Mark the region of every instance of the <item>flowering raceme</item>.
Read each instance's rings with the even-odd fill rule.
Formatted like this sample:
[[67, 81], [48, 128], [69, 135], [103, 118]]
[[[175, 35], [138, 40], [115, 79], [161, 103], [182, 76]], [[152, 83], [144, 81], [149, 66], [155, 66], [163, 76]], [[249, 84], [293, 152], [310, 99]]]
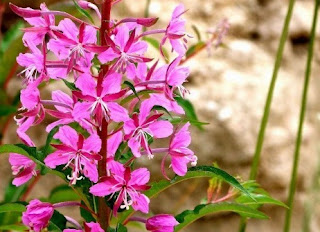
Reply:
[[[185, 110], [177, 103], [176, 98], [183, 98], [188, 92], [183, 86], [189, 74], [189, 69], [180, 65], [186, 54], [186, 40], [185, 21], [181, 16], [186, 12], [182, 4], [176, 7], [166, 29], [142, 30], [154, 25], [158, 18], [126, 18], [119, 21], [113, 20], [102, 20], [101, 28], [59, 11], [52, 11], [42, 4], [40, 11], [29, 8], [21, 8], [11, 4], [12, 10], [25, 19], [32, 26], [23, 30], [25, 33], [23, 38], [24, 44], [31, 51], [18, 56], [17, 61], [24, 69], [20, 74], [24, 74], [24, 87], [21, 92], [22, 109], [16, 120], [18, 127], [18, 135], [27, 146], [35, 146], [35, 142], [26, 134], [29, 128], [40, 123], [47, 114], [56, 120], [48, 125], [46, 131], [51, 132], [55, 127], [57, 132], [52, 137], [56, 140], [50, 144], [52, 149], [43, 159], [46, 166], [63, 172], [72, 185], [79, 186], [83, 183], [91, 182], [86, 191], [97, 197], [104, 197], [116, 217], [119, 211], [131, 209], [148, 214], [150, 200], [144, 193], [149, 187], [150, 172], [144, 167], [136, 167], [132, 165], [137, 159], [144, 159], [146, 154], [151, 162], [155, 154], [163, 154], [162, 170], [165, 177], [165, 158], [171, 156], [171, 166], [175, 173], [181, 176], [186, 174], [188, 164], [196, 165], [197, 158], [188, 147], [191, 141], [189, 126], [182, 118], [179, 122], [171, 122], [172, 115], [183, 116]], [[27, 211], [23, 217], [24, 224], [37, 232], [47, 226], [53, 212], [49, 204], [40, 207], [38, 200], [33, 200], [27, 207]], [[14, 185], [20, 185], [31, 179], [35, 173], [36, 163], [18, 154], [11, 154], [10, 161], [15, 178]], [[148, 219], [146, 226], [149, 231], [172, 231], [177, 222], [171, 215], [161, 215]], [[39, 90], [42, 84], [51, 81], [66, 84], [70, 91], [54, 90], [51, 99], [43, 99]], [[148, 57], [148, 44], [143, 38], [162, 33], [158, 57]], [[70, 228], [63, 231], [104, 231], [98, 223], [87, 221], [83, 228], [71, 220], [67, 220], [77, 228]], [[168, 39], [173, 49], [172, 58], [163, 57], [163, 49]], [[160, 139], [170, 141], [167, 147], [157, 148], [151, 142]], [[79, 0], [79, 5], [87, 9], [91, 8], [97, 12], [98, 7], [92, 3]], [[59, 21], [55, 20], [56, 15], [66, 17]], [[98, 31], [101, 37], [97, 41]], [[102, 17], [98, 12], [97, 17]]]

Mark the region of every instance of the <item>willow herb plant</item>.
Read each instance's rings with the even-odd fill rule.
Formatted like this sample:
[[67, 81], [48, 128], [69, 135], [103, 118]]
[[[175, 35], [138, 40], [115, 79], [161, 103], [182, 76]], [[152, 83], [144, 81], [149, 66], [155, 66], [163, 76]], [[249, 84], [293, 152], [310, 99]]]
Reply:
[[[39, 9], [23, 8], [10, 4], [11, 9], [29, 23], [30, 27], [24, 28], [23, 43], [29, 52], [18, 54], [17, 63], [24, 68], [20, 74], [23, 80], [23, 88], [20, 95], [21, 107], [15, 119], [18, 125], [17, 134], [24, 143], [13, 145], [8, 144], [0, 146], [0, 153], [10, 153], [9, 160], [15, 177], [10, 187], [5, 202], [0, 205], [0, 230], [21, 229], [39, 232], [46, 228], [50, 231], [90, 231], [94, 232], [109, 231], [127, 231], [127, 227], [131, 221], [143, 223], [148, 231], [159, 232], [179, 231], [197, 219], [208, 214], [223, 211], [230, 211], [238, 213], [245, 217], [265, 219], [266, 215], [256, 209], [259, 205], [267, 203], [282, 205], [282, 203], [273, 199], [254, 182], [246, 182], [241, 185], [238, 180], [217, 167], [211, 166], [196, 166], [198, 157], [189, 148], [191, 141], [189, 129], [190, 125], [203, 125], [194, 118], [188, 117], [193, 106], [183, 97], [190, 92], [182, 85], [187, 81], [190, 71], [183, 63], [216, 40], [218, 44], [227, 30], [222, 30], [206, 42], [201, 41], [187, 49], [186, 42], [191, 37], [186, 31], [183, 16], [186, 11], [182, 3], [174, 9], [166, 29], [147, 29], [157, 23], [158, 18], [126, 18], [118, 20], [110, 18], [111, 9], [121, 0], [106, 0], [99, 6], [87, 1], [79, 1], [74, 4], [89, 19], [93, 19], [86, 10], [92, 9], [100, 20], [100, 27], [84, 21], [65, 12], [49, 10], [44, 3]], [[182, 181], [199, 177], [210, 178], [207, 202], [177, 215], [161, 214], [149, 216], [149, 200], [167, 188]], [[36, 199], [26, 202], [28, 194], [41, 175], [56, 174], [69, 184], [55, 190], [46, 202]], [[53, 117], [55, 121], [46, 127], [47, 139], [45, 147], [39, 148], [28, 134], [29, 128], [42, 122], [47, 114]], [[152, 163], [154, 155], [162, 156], [161, 171], [165, 179], [159, 182], [149, 183], [150, 173], [146, 167], [137, 167], [136, 160], [147, 159]], [[41, 95], [39, 89], [44, 83], [61, 82], [71, 90], [67, 93], [60, 90], [51, 91], [51, 99], [44, 99]], [[152, 35], [160, 35], [162, 39], [158, 43], [159, 57], [151, 57], [147, 56], [148, 44]], [[79, 222], [73, 218], [59, 213], [57, 209], [72, 206], [79, 207], [83, 220]], [[222, 180], [232, 185], [228, 193], [224, 197], [220, 192]], [[153, 141], [167, 138], [168, 145], [164, 147], [154, 147]], [[167, 162], [177, 176], [170, 179], [167, 173]], [[60, 193], [64, 201], [58, 201], [51, 196]], [[132, 216], [137, 210], [148, 216], [146, 217]], [[170, 57], [166, 49], [169, 45], [171, 49]], [[56, 15], [60, 19], [57, 23]]]

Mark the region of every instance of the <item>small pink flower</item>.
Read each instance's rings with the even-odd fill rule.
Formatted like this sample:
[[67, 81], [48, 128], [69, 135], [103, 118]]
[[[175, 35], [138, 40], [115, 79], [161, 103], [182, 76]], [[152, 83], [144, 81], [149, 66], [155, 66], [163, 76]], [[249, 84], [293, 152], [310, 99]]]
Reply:
[[[149, 106], [151, 105], [143, 103], [141, 105], [139, 115], [133, 113], [132, 119], [125, 122], [124, 126], [124, 130], [127, 138], [129, 138], [128, 145], [131, 149], [134, 156], [139, 157], [141, 156], [141, 147], [148, 153], [149, 158], [153, 157], [151, 150], [148, 143], [148, 136], [155, 138], [163, 138], [167, 137], [171, 135], [173, 131], [173, 127], [171, 123], [163, 120], [159, 121], [158, 120], [163, 114], [155, 114], [149, 117], [150, 110], [153, 108]], [[147, 102], [145, 103], [149, 103], [148, 99]]]
[[146, 223], [146, 229], [153, 232], [172, 232], [174, 231], [174, 227], [180, 223], [173, 217], [173, 216], [165, 214], [160, 214], [149, 218]]
[[82, 174], [90, 179], [91, 181], [96, 182], [98, 181], [97, 161], [101, 158], [97, 153], [101, 150], [101, 140], [97, 134], [92, 134], [86, 140], [82, 135], [78, 135], [75, 130], [68, 126], [62, 126], [59, 130], [55, 135], [54, 138], [58, 139], [64, 144], [52, 144], [57, 150], [46, 157], [44, 161], [47, 166], [51, 168], [55, 168], [59, 165], [66, 164], [66, 167], [70, 166], [72, 169], [72, 175], [68, 177], [72, 184], [76, 184], [76, 180], [80, 180], [84, 177], [79, 175]]
[[[70, 96], [59, 90], [57, 90], [52, 92], [52, 101], [55, 106], [57, 110], [53, 110], [47, 109], [46, 112], [52, 116], [58, 119], [58, 120], [48, 125], [46, 129], [47, 132], [50, 132], [55, 126], [60, 125], [65, 125], [74, 122], [74, 121], [79, 123], [80, 125], [91, 133], [93, 133], [93, 126], [90, 121], [90, 116], [89, 112], [83, 111], [81, 109], [81, 105], [84, 103], [79, 102], [75, 102]], [[63, 105], [64, 106], [60, 106], [59, 104]]]
[[101, 62], [104, 63], [112, 61], [116, 59], [115, 63], [112, 65], [111, 70], [118, 71], [122, 73], [126, 72], [128, 66], [132, 66], [135, 64], [133, 63], [148, 62], [153, 59], [146, 58], [142, 56], [147, 50], [148, 47], [145, 41], [135, 41], [135, 36], [136, 32], [134, 29], [129, 36], [129, 28], [125, 25], [124, 25], [120, 27], [119, 26], [118, 31], [113, 40], [108, 36], [106, 34], [106, 38], [111, 47], [100, 54], [98, 57]]
[[[191, 162], [191, 165], [194, 166], [197, 164], [197, 156], [194, 155], [193, 151], [192, 151], [187, 147], [189, 146], [191, 142], [191, 138], [190, 133], [188, 130], [190, 123], [187, 123], [176, 133], [170, 143], [168, 154], [171, 156], [171, 165], [173, 170], [176, 174], [180, 176], [184, 176], [186, 174], [187, 170], [187, 164]], [[164, 175], [165, 176], [166, 176], [164, 172], [164, 161], [163, 159], [162, 166], [162, 171]], [[167, 157], [165, 155], [164, 159]]]
[[[182, 56], [186, 53], [187, 49], [186, 44], [185, 46], [186, 41], [185, 37], [186, 33], [185, 26], [186, 21], [180, 17], [180, 16], [184, 14], [186, 10], [185, 9], [183, 4], [179, 4], [174, 10], [171, 20], [166, 30], [166, 32], [165, 37], [162, 39], [160, 49], [161, 53], [162, 51], [162, 47], [165, 43], [168, 38], [170, 42], [173, 50], [177, 52], [180, 55], [178, 56]], [[180, 39], [184, 39], [184, 42], [181, 42]]]
[[11, 164], [12, 173], [15, 177], [12, 183], [16, 186], [19, 186], [25, 183], [31, 179], [32, 177], [37, 175], [37, 173], [35, 169], [37, 164], [30, 159], [22, 155], [14, 153], [10, 153], [9, 159], [9, 163]]
[[146, 185], [150, 178], [150, 172], [145, 168], [140, 168], [135, 170], [131, 172], [130, 168], [126, 168], [124, 172], [120, 172], [115, 174], [108, 177], [104, 177], [100, 183], [96, 184], [90, 188], [90, 191], [93, 195], [101, 197], [109, 195], [112, 197], [118, 192], [118, 195], [113, 207], [113, 213], [115, 217], [119, 208], [128, 210], [131, 205], [135, 211], [139, 210], [144, 213], [148, 213], [149, 209], [149, 198], [139, 192], [150, 188]]
[[101, 126], [103, 117], [108, 121], [111, 119], [116, 122], [122, 122], [128, 120], [129, 116], [127, 110], [114, 101], [120, 98], [125, 94], [125, 91], [121, 90], [121, 86], [122, 76], [117, 73], [110, 73], [106, 75], [102, 84], [101, 88], [97, 88], [97, 83], [91, 75], [85, 73], [78, 77], [75, 85], [83, 92], [74, 91], [73, 94], [81, 99], [85, 100], [79, 109], [85, 112], [90, 112], [91, 116], [94, 116], [98, 125]]
[[54, 209], [52, 204], [42, 202], [37, 199], [35, 199], [31, 201], [27, 207], [26, 213], [25, 211], [22, 216], [22, 220], [23, 224], [27, 226], [32, 230], [36, 232], [40, 232], [42, 229], [46, 228], [54, 212]]
[[35, 146], [33, 142], [30, 138], [26, 133], [27, 131], [31, 126], [39, 124], [44, 118], [45, 116], [45, 110], [43, 106], [40, 102], [40, 93], [38, 89], [37, 90], [37, 85], [40, 80], [40, 79], [28, 85], [26, 89], [21, 90], [21, 94], [20, 98], [22, 105], [23, 106], [19, 109], [22, 110], [26, 110], [26, 112], [23, 112], [18, 115], [22, 117], [16, 118], [15, 116], [15, 120], [18, 126], [17, 133], [19, 137], [23, 142], [29, 146]]
[[[52, 32], [51, 31], [55, 26], [55, 18], [53, 14], [47, 14], [49, 15], [44, 15], [40, 17], [33, 17], [23, 18], [33, 27], [25, 28], [22, 30], [26, 33], [24, 33], [23, 40], [25, 44], [31, 41], [37, 45], [43, 42], [44, 38], [47, 33], [52, 36]], [[41, 11], [44, 12], [49, 12], [49, 10], [44, 2], [40, 6]]]

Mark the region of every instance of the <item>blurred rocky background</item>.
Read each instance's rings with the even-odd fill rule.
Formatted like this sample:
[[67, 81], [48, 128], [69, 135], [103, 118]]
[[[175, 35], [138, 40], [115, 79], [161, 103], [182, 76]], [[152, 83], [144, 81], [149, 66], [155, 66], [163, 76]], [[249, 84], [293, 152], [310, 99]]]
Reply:
[[[286, 0], [151, 0], [150, 15], [160, 17], [159, 26], [165, 26], [170, 19], [172, 10], [178, 2], [183, 2], [188, 10], [185, 16], [188, 20], [188, 31], [193, 34], [192, 25], [197, 26], [204, 38], [209, 37], [205, 32], [214, 28], [225, 18], [230, 22], [230, 29], [223, 46], [212, 50], [210, 57], [205, 50], [186, 63], [192, 71], [187, 86], [191, 94], [187, 97], [193, 102], [200, 121], [209, 122], [203, 131], [196, 128], [192, 129], [192, 148], [199, 157], [199, 164], [211, 164], [216, 161], [220, 167], [244, 180], [248, 179], [250, 167], [269, 83], [271, 76], [279, 39], [288, 4]], [[274, 198], [285, 201], [288, 191], [299, 112], [300, 100], [302, 89], [308, 42], [314, 4], [313, 0], [298, 0], [295, 7], [281, 68], [276, 87], [259, 170], [258, 181]], [[314, 188], [313, 180], [318, 169], [319, 158], [319, 127], [320, 123], [319, 86], [320, 82], [318, 76], [320, 68], [319, 37], [318, 29], [314, 62], [310, 88], [307, 115], [302, 146], [294, 213], [292, 223], [292, 232], [302, 231], [304, 221], [311, 209], [305, 205], [313, 206], [310, 231], [315, 232], [320, 231], [320, 208], [317, 204], [317, 192]], [[191, 181], [163, 193], [150, 205], [153, 212], [177, 213], [185, 209], [191, 209], [206, 196], [207, 181]], [[229, 213], [204, 218], [191, 225], [185, 232], [204, 231], [213, 232], [238, 231], [239, 216]], [[270, 220], [249, 220], [247, 232], [282, 232], [285, 209], [278, 207], [264, 207], [263, 211], [270, 216]], [[126, 15], [139, 16], [144, 12], [146, 1], [142, 0], [136, 1], [125, 0], [114, 9], [114, 18]], [[47, 195], [48, 189], [60, 182], [50, 177], [42, 179], [33, 192], [33, 196]], [[4, 187], [11, 177], [6, 155], [0, 158], [1, 191], [0, 196], [3, 195]], [[6, 8], [3, 19], [2, 32], [6, 31], [17, 18]], [[15, 134], [15, 126], [13, 121], [3, 143], [19, 142]], [[28, 6], [37, 8], [42, 1], [37, 0], [29, 1], [11, 1], [20, 6]], [[34, 138], [44, 142], [45, 137], [39, 129], [32, 131]], [[63, 1], [50, 0], [46, 2], [49, 7], [59, 8]], [[20, 81], [14, 79], [7, 89], [14, 92]], [[150, 166], [156, 176], [160, 173], [159, 164]], [[196, 42], [196, 36], [188, 41], [191, 44]]]

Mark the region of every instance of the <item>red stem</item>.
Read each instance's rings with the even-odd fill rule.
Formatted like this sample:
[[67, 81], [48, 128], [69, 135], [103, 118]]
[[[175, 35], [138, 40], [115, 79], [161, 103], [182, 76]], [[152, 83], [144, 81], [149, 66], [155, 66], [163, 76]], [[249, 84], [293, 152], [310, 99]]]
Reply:
[[[108, 123], [104, 117], [101, 127], [102, 128], [98, 128], [98, 134], [102, 142], [102, 146], [99, 153], [103, 159], [98, 163], [98, 170], [100, 178], [107, 175], [107, 147], [108, 127]], [[101, 8], [101, 17], [100, 38], [100, 42], [103, 47], [107, 45], [105, 38], [105, 34], [110, 32], [110, 18], [111, 12], [112, 0], [105, 0]], [[98, 216], [99, 222], [103, 230], [107, 231], [110, 223], [109, 220], [110, 220], [111, 210], [106, 204], [104, 198], [99, 198], [98, 201], [99, 205], [98, 212]], [[100, 95], [102, 88], [102, 84], [104, 77], [107, 73], [109, 68], [107, 65], [102, 65], [99, 75], [98, 79], [97, 88], [98, 95]]]
[[41, 175], [39, 173], [32, 181], [27, 188], [26, 192], [22, 195], [21, 200], [22, 201], [26, 201], [27, 198], [33, 189], [36, 184], [37, 184], [40, 179]]

